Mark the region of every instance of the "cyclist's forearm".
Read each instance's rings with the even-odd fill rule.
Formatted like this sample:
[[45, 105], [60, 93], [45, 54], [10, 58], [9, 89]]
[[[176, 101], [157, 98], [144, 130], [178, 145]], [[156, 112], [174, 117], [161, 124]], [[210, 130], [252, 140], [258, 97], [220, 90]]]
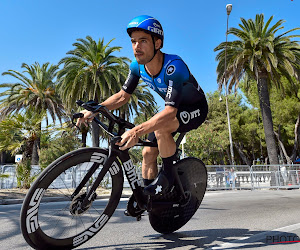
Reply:
[[117, 109], [125, 104], [129, 101], [130, 97], [131, 96], [124, 91], [122, 90], [117, 93], [113, 95], [103, 102], [100, 104], [106, 107], [110, 110], [114, 110]]

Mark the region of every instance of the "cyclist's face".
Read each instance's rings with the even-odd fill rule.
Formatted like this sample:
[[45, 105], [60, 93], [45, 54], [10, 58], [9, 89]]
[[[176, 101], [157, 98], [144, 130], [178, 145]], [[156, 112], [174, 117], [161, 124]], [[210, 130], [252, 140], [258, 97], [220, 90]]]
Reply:
[[143, 64], [144, 65], [148, 63], [153, 57], [154, 51], [154, 46], [153, 41], [151, 35], [148, 34], [142, 31], [133, 31], [131, 35], [131, 39], [133, 51], [136, 59], [139, 64]]

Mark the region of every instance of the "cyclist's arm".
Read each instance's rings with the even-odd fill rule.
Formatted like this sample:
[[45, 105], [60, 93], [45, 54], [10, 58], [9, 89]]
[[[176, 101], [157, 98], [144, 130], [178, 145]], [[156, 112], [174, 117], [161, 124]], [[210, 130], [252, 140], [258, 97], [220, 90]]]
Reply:
[[[133, 61], [130, 66], [130, 69], [129, 74], [121, 90], [117, 93], [113, 95], [103, 102], [102, 101], [101, 105], [105, 106], [110, 110], [118, 109], [118, 108], [122, 106], [129, 101], [131, 95], [135, 89], [139, 82], [139, 76], [138, 65], [136, 61]], [[82, 123], [84, 123], [88, 127], [87, 123], [92, 121], [93, 119], [97, 114], [87, 110], [84, 110], [80, 112], [84, 114], [84, 117], [80, 118], [78, 118], [76, 126], [77, 125], [78, 126]]]
[[120, 90], [119, 92], [113, 95], [103, 102], [101, 104], [110, 110], [114, 110], [119, 108], [128, 102], [131, 96], [132, 95], [127, 93], [123, 90]]

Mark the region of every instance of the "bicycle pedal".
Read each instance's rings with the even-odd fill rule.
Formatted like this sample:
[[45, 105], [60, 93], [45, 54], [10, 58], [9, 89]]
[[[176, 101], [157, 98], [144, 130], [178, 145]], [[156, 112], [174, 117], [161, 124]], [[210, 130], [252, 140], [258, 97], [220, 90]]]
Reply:
[[131, 216], [128, 212], [128, 210], [124, 210], [124, 215], [127, 216]]

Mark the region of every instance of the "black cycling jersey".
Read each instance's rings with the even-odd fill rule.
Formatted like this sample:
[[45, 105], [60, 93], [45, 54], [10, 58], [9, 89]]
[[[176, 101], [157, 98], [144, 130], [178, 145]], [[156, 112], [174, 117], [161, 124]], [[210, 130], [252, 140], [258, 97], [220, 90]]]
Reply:
[[130, 71], [126, 81], [122, 88], [126, 93], [132, 94], [138, 84], [141, 78], [148, 86], [159, 94], [165, 101], [165, 106], [172, 106], [176, 108], [182, 105], [192, 105], [200, 102], [205, 100], [205, 96], [203, 91], [199, 85], [196, 80], [190, 72], [187, 66], [184, 62], [179, 56], [175, 55], [163, 54], [164, 58], [163, 65], [161, 70], [156, 76], [151, 76], [147, 71], [144, 65], [138, 64], [134, 59], [130, 66]]

